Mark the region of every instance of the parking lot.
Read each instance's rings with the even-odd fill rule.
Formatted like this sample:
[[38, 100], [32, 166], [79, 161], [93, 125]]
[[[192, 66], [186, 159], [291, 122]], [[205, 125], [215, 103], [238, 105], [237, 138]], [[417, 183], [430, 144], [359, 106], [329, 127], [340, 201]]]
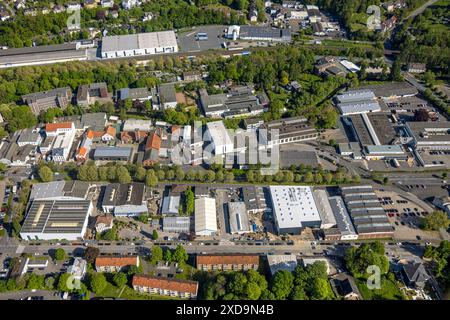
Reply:
[[427, 165], [431, 165], [436, 166], [443, 167], [447, 168], [450, 167], [450, 151], [446, 151], [444, 150], [440, 151], [436, 150], [437, 151], [419, 151], [420, 156]]
[[407, 200], [393, 192], [376, 190], [376, 193], [382, 206], [384, 209], [390, 222], [394, 228], [395, 238], [401, 239], [432, 240], [440, 237], [437, 232], [424, 231], [420, 229], [421, 219], [427, 216], [430, 213], [411, 201]]
[[[194, 52], [207, 50], [214, 49], [218, 49], [223, 48], [222, 43], [226, 42], [226, 40], [223, 36], [224, 30], [228, 27], [224, 26], [197, 26], [199, 27], [194, 27], [190, 30], [178, 33], [178, 43], [181, 52]], [[198, 33], [207, 33], [207, 39], [199, 41], [196, 39]]]

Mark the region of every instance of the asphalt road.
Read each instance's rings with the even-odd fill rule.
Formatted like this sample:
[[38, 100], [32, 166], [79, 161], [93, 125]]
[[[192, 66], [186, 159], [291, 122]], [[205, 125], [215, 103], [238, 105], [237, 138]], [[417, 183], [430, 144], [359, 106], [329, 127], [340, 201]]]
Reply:
[[10, 300], [8, 299], [17, 300], [26, 299], [29, 297], [33, 297], [38, 296], [43, 297], [43, 300], [64, 300], [59, 296], [54, 296], [55, 291], [41, 290], [35, 290], [34, 292], [31, 290], [25, 290], [23, 291], [19, 291], [0, 293], [0, 300]]
[[[347, 248], [352, 244], [321, 244], [313, 245], [309, 242], [298, 242], [293, 245], [279, 245], [275, 246], [269, 245], [233, 245], [228, 242], [226, 244], [212, 245], [198, 245], [184, 246], [188, 254], [200, 254], [204, 253], [209, 254], [215, 253], [220, 254], [245, 253], [262, 254], [295, 254], [301, 256], [312, 256], [328, 254], [333, 255], [342, 256]], [[37, 246], [30, 245], [22, 246], [13, 245], [0, 247], [0, 253], [7, 253], [11, 255], [25, 253], [29, 253], [41, 255], [52, 249], [59, 248], [63, 248], [68, 254], [81, 255], [85, 249], [84, 247], [68, 245], [60, 246], [53, 246], [45, 244]], [[416, 259], [420, 257], [423, 251], [424, 246], [410, 244], [396, 245], [384, 244], [389, 257], [396, 257], [400, 259]], [[102, 254], [110, 254], [129, 255], [136, 254], [145, 255], [150, 253], [152, 245], [149, 243], [141, 246], [135, 245], [116, 245], [98, 246]], [[177, 246], [171, 245], [172, 250]]]
[[438, 1], [439, 0], [430, 0], [412, 12], [404, 19], [406, 20], [410, 18], [414, 17], [424, 12], [426, 8], [432, 5]]

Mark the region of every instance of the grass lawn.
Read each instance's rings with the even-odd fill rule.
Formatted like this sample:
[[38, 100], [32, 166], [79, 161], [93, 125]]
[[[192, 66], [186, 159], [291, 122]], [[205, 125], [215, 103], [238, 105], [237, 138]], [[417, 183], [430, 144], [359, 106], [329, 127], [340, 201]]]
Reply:
[[121, 296], [120, 297], [121, 299], [134, 300], [181, 300], [181, 299], [173, 297], [161, 296], [157, 295], [143, 294], [137, 292], [133, 289], [128, 286], [126, 286], [123, 291]]
[[405, 299], [404, 295], [400, 290], [395, 280], [393, 281], [389, 280], [386, 276], [382, 276], [381, 284], [381, 288], [372, 290], [367, 287], [366, 279], [356, 279], [357, 285], [364, 300], [401, 300]]
[[187, 280], [191, 280], [191, 274], [192, 276], [195, 274], [196, 270], [195, 268], [185, 263], [179, 267], [184, 270], [183, 271], [183, 272], [179, 274], [176, 274], [175, 278], [178, 279]]
[[124, 288], [122, 293], [119, 298], [120, 291], [121, 293], [122, 288], [119, 288], [108, 282], [106, 287], [101, 294], [96, 294], [96, 297], [113, 298], [117, 298], [131, 300], [172, 300], [177, 298], [163, 296], [146, 294], [142, 294], [137, 292], [133, 289], [127, 285]]

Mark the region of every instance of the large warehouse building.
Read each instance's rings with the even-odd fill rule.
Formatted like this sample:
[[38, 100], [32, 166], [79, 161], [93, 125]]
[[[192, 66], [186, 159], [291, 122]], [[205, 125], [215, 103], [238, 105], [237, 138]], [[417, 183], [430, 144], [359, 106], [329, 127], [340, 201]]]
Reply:
[[160, 32], [143, 33], [126, 35], [110, 36], [105, 37], [102, 39], [101, 52], [101, 56], [106, 59], [109, 58], [130, 57], [144, 55], [158, 54], [178, 52], [178, 48], [176, 36], [174, 31], [162, 31]]
[[93, 206], [91, 201], [64, 197], [58, 197], [42, 200], [34, 200], [31, 204], [20, 233], [22, 239], [27, 240], [58, 240], [56, 239], [75, 240], [82, 239], [85, 235], [89, 217], [93, 210]]
[[316, 228], [321, 228], [321, 220], [317, 206], [312, 192], [312, 188], [307, 186], [270, 186], [270, 192], [272, 203], [275, 223], [278, 234], [300, 234], [305, 227]]
[[394, 232], [384, 210], [379, 201], [377, 196], [374, 191], [372, 186], [368, 185], [364, 186], [359, 185], [355, 186], [340, 187], [341, 194], [356, 231], [359, 239], [388, 238], [393, 237]]
[[211, 236], [217, 234], [217, 222], [216, 207], [216, 203], [214, 198], [203, 197], [195, 200], [195, 234], [198, 236]]

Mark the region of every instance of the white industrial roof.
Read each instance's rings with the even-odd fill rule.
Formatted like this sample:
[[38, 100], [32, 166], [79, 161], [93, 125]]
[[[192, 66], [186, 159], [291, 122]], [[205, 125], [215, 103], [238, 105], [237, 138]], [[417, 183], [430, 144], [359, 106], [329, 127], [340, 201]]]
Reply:
[[123, 131], [133, 131], [137, 128], [142, 131], [149, 131], [153, 128], [152, 126], [152, 122], [151, 120], [133, 119], [127, 119], [124, 123], [123, 127]]
[[349, 114], [362, 113], [377, 111], [379, 111], [382, 109], [377, 101], [359, 101], [357, 102], [340, 103], [339, 102], [338, 107], [343, 115]]
[[298, 265], [296, 256], [294, 254], [290, 254], [288, 255], [268, 255], [267, 258], [270, 269], [272, 275], [281, 270], [286, 270], [290, 272], [296, 271], [295, 270], [297, 266]]
[[347, 60], [341, 60], [340, 62], [344, 67], [350, 71], [355, 72], [360, 71], [360, 68], [352, 62]]
[[71, 148], [75, 134], [74, 130], [63, 134], [57, 135], [53, 145], [53, 149], [60, 148], [66, 149], [67, 148]]
[[107, 36], [102, 39], [102, 52], [110, 52], [130, 50], [150, 48], [177, 47], [176, 35], [173, 30], [168, 31], [145, 33], [133, 34], [125, 35]]
[[216, 204], [215, 199], [207, 197], [203, 197], [195, 200], [195, 234], [206, 232], [210, 233], [217, 232]]
[[213, 141], [216, 146], [221, 146], [226, 145], [233, 144], [233, 142], [230, 137], [227, 129], [222, 121], [213, 121], [215, 122], [211, 122], [207, 123], [207, 127], [212, 141]]
[[274, 215], [275, 215], [280, 229], [287, 228], [302, 228], [304, 222], [312, 222], [321, 221], [321, 219], [312, 192], [312, 188], [308, 186], [270, 186], [270, 190], [273, 206]]
[[328, 198], [327, 194], [325, 190], [314, 190], [313, 192], [321, 219], [322, 221], [322, 226], [326, 226], [330, 227], [337, 224], [331, 207]]
[[65, 181], [51, 181], [53, 182], [41, 183], [33, 184], [30, 196], [30, 200], [48, 198], [55, 197], [64, 196], [64, 191]]
[[247, 212], [246, 207], [244, 202], [228, 202], [228, 208], [230, 227], [230, 233], [241, 233], [250, 232], [250, 226]]
[[368, 145], [366, 147], [369, 154], [404, 154], [404, 152], [400, 145]]
[[339, 95], [337, 95], [337, 99], [339, 103], [354, 102], [359, 101], [372, 100], [376, 98], [375, 95], [372, 90], [351, 90]]

